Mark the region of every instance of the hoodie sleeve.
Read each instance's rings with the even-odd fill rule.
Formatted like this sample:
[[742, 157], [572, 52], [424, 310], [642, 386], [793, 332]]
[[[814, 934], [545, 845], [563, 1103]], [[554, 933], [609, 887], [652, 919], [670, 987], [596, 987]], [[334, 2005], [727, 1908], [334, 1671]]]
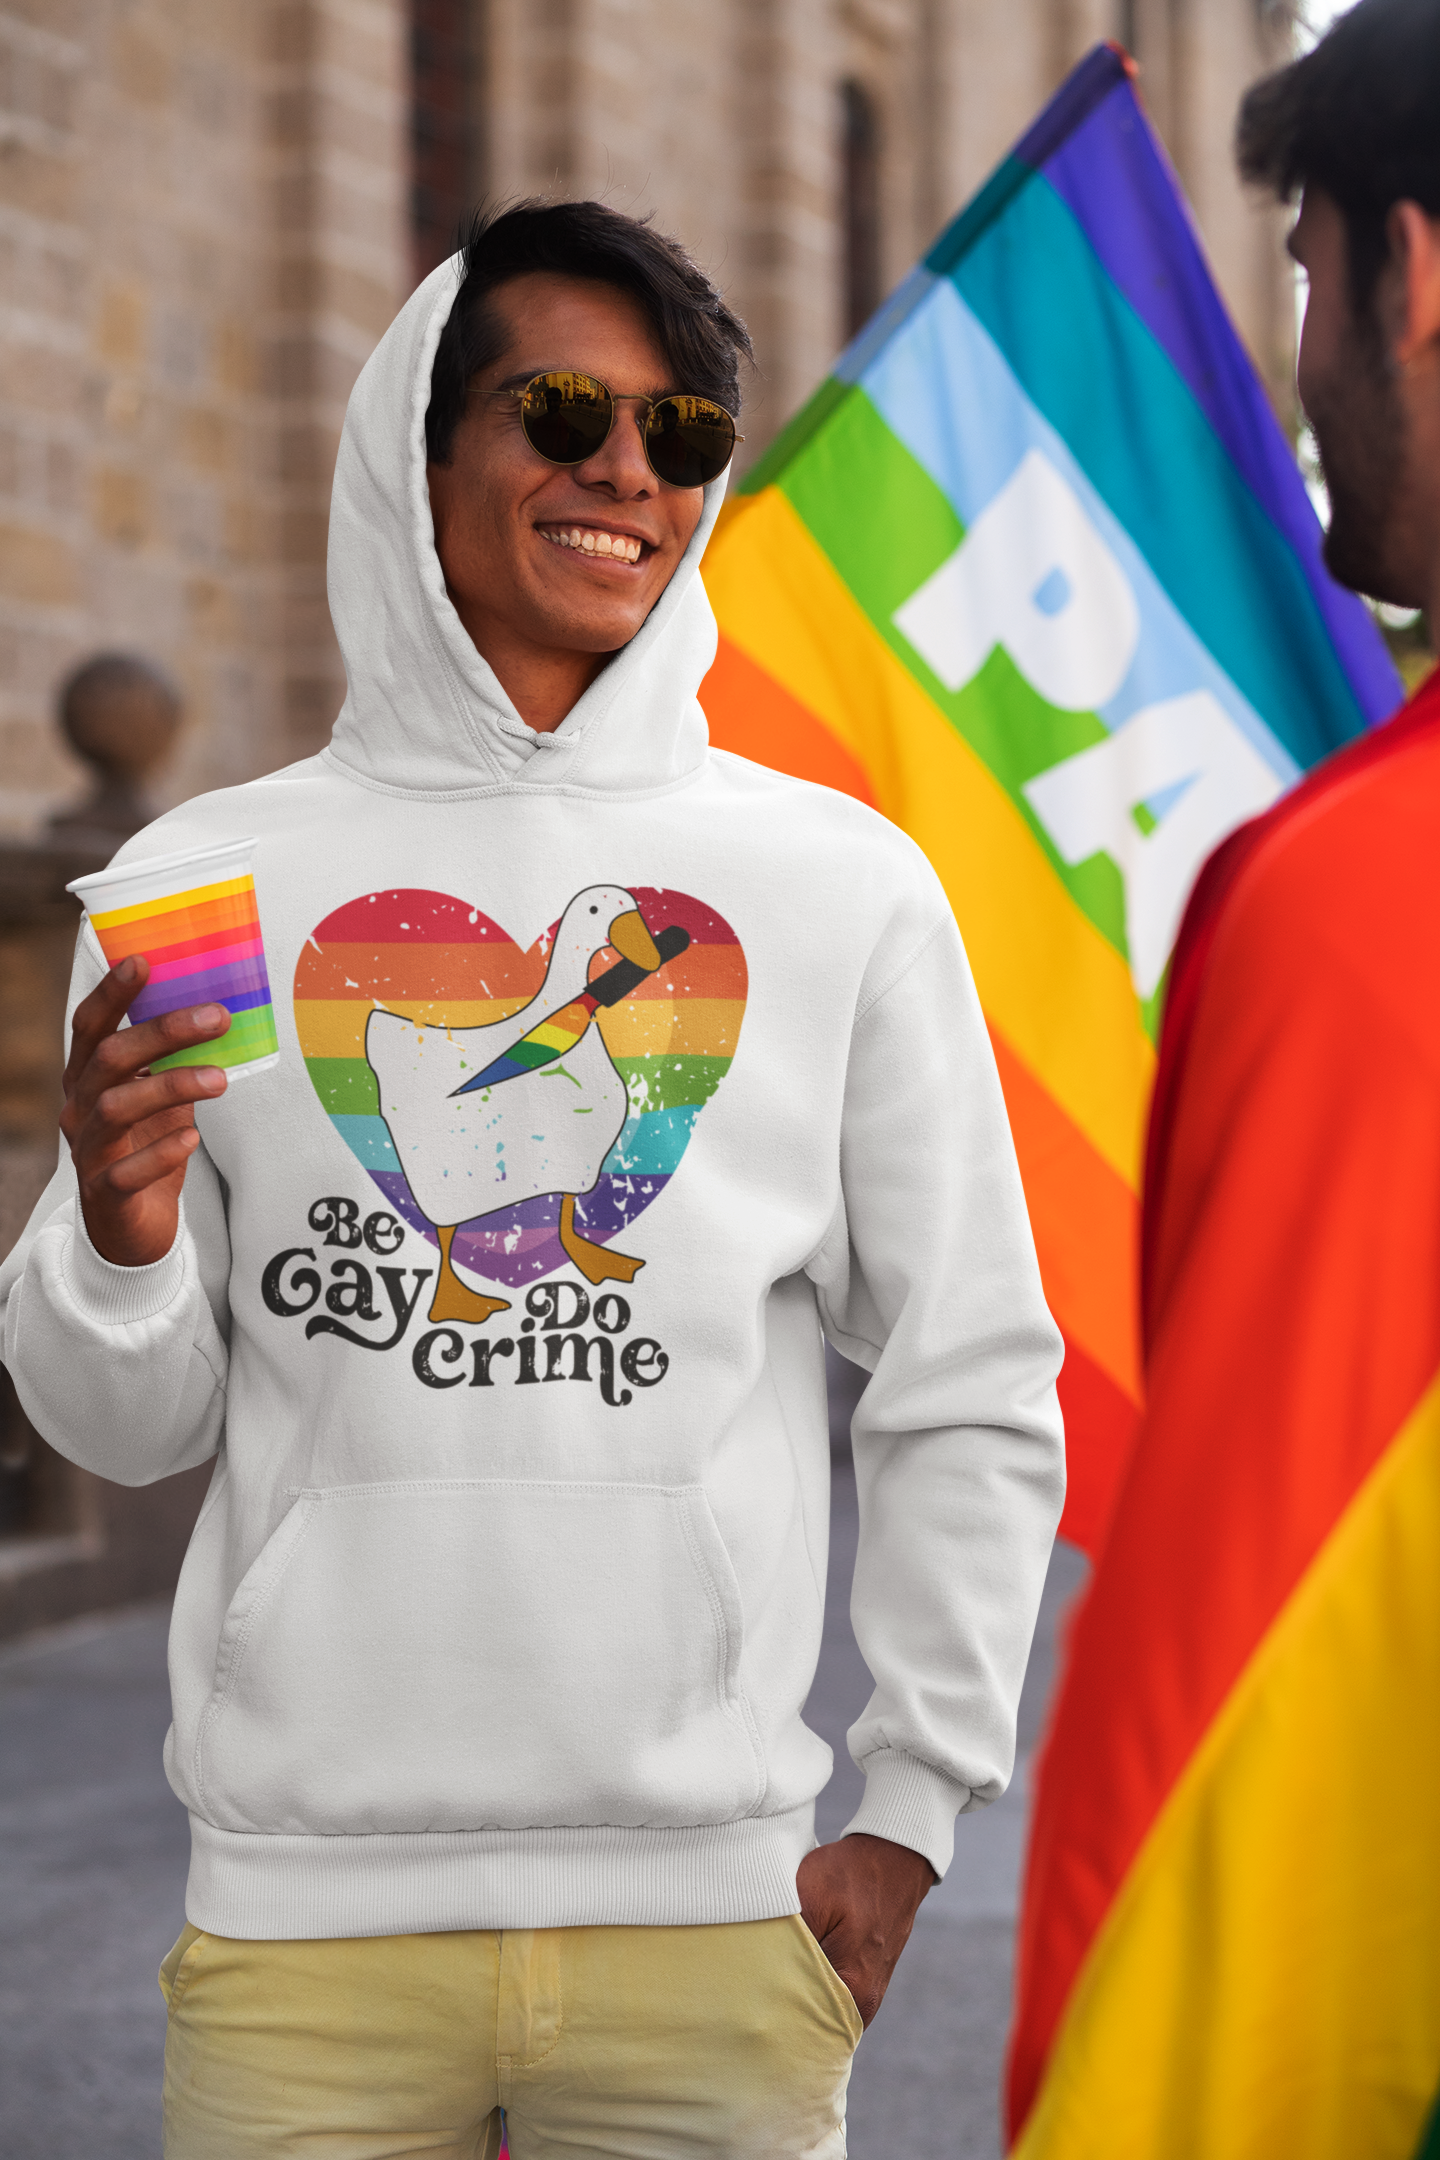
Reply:
[[948, 909], [916, 949], [863, 994], [854, 1026], [842, 1129], [842, 1207], [811, 1270], [832, 1341], [872, 1373], [853, 1422], [860, 1532], [851, 1608], [856, 1639], [877, 1685], [864, 1714], [847, 1734], [851, 1755], [866, 1774], [865, 1797], [848, 1831], [874, 1833], [921, 1852], [942, 1875], [952, 1855], [954, 1815], [999, 1797], [1013, 1769], [1018, 1701], [1065, 1484], [1062, 1422], [1055, 1387], [1063, 1345], [1045, 1302], [999, 1077], [960, 937]]
[[[117, 1483], [140, 1486], [202, 1462], [216, 1452], [224, 1421], [229, 1244], [220, 1179], [202, 1144], [187, 1166], [177, 1237], [167, 1255], [147, 1266], [125, 1267], [106, 1262], [89, 1241], [67, 1149], [17, 1245], [0, 1266], [0, 1322], [3, 1326], [3, 1357], [26, 1415], [39, 1433], [63, 1456]], [[105, 972], [98, 950], [83, 931], [75, 962], [67, 1019]]]

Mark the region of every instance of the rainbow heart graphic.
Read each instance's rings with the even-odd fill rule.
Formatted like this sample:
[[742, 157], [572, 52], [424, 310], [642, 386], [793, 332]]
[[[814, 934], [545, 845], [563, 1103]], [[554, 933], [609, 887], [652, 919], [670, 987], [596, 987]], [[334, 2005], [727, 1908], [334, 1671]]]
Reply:
[[[378, 1081], [365, 1052], [371, 1012], [393, 1013], [425, 1030], [479, 1029], [507, 1020], [539, 996], [560, 918], [525, 950], [485, 913], [448, 894], [418, 888], [369, 892], [331, 912], [310, 934], [295, 970], [294, 1013], [302, 1054], [322, 1108], [395, 1213], [434, 1243], [437, 1231], [416, 1204], [381, 1109]], [[626, 887], [664, 959], [615, 1002], [595, 1006], [592, 1019], [629, 1100], [624, 1125], [591, 1190], [575, 1200], [575, 1226], [592, 1244], [607, 1245], [653, 1204], [678, 1169], [701, 1112], [718, 1088], [736, 1051], [747, 996], [747, 971], [741, 946], [724, 918], [688, 894], [666, 888]], [[514, 1289], [567, 1266], [559, 1231], [561, 1194], [547, 1192], [475, 1218], [455, 1231], [452, 1257], [471, 1272]], [[590, 980], [615, 982], [618, 956], [607, 948]]]

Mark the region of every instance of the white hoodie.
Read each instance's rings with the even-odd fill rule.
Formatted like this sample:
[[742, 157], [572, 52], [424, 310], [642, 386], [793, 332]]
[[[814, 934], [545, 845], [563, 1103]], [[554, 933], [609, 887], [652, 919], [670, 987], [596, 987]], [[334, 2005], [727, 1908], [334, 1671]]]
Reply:
[[[868, 1784], [853, 1824], [948, 1865], [955, 1813], [997, 1797], [1012, 1770], [1015, 1710], [1063, 1488], [1058, 1335], [1045, 1307], [997, 1075], [951, 910], [921, 852], [857, 802], [710, 749], [697, 695], [717, 638], [697, 568], [723, 485], [655, 612], [552, 735], [531, 732], [471, 644], [445, 594], [426, 495], [423, 425], [433, 353], [456, 286], [447, 264], [413, 295], [358, 380], [334, 480], [328, 585], [350, 687], [327, 751], [261, 781], [187, 802], [125, 845], [122, 861], [252, 834], [281, 1064], [201, 1107], [175, 1246], [150, 1267], [114, 1267], [90, 1246], [65, 1161], [0, 1275], [6, 1359], [33, 1424], [67, 1457], [129, 1485], [217, 1458], [174, 1604], [167, 1773], [193, 1819], [189, 1920], [233, 1938], [327, 1937], [475, 1927], [739, 1921], [790, 1913], [831, 1754], [800, 1718], [821, 1643], [829, 1500], [822, 1333], [872, 1372], [854, 1425], [861, 1526], [852, 1614], [876, 1692], [848, 1738]], [[505, 1305], [485, 1320], [431, 1321], [442, 1231], [454, 1225], [459, 1281]], [[589, 1283], [556, 1238], [566, 1191], [580, 1237], [641, 1266], [632, 1278]], [[636, 939], [665, 959], [612, 1005], [576, 1002]], [[72, 996], [104, 972], [87, 925]]]

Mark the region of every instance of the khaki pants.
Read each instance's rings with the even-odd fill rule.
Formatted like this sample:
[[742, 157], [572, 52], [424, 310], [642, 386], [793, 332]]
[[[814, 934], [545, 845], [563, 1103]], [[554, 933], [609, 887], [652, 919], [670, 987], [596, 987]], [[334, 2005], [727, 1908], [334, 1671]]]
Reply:
[[495, 2160], [507, 2129], [512, 2160], [826, 2160], [844, 2160], [844, 2096], [861, 2025], [853, 2000], [799, 1917], [733, 1925], [456, 1932], [342, 1940], [246, 1942], [185, 1929], [160, 1970], [169, 2011], [165, 2080], [165, 2160], [410, 2160]]

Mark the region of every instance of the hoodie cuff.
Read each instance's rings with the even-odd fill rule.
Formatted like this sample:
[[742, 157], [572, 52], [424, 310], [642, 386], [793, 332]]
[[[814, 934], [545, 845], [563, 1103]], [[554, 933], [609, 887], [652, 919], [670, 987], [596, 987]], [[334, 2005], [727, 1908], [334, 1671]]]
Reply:
[[867, 1757], [861, 1766], [866, 1776], [865, 1794], [858, 1811], [842, 1835], [862, 1832], [881, 1837], [916, 1851], [928, 1860], [938, 1876], [943, 1877], [953, 1856], [955, 1818], [971, 1797], [970, 1789], [907, 1754], [881, 1750]]
[[142, 1321], [164, 1312], [178, 1296], [184, 1280], [186, 1235], [183, 1202], [172, 1247], [161, 1259], [145, 1265], [131, 1266], [112, 1264], [97, 1252], [89, 1237], [82, 1210], [77, 1199], [72, 1237], [65, 1258], [65, 1284], [83, 1318], [97, 1324], [119, 1326]]

